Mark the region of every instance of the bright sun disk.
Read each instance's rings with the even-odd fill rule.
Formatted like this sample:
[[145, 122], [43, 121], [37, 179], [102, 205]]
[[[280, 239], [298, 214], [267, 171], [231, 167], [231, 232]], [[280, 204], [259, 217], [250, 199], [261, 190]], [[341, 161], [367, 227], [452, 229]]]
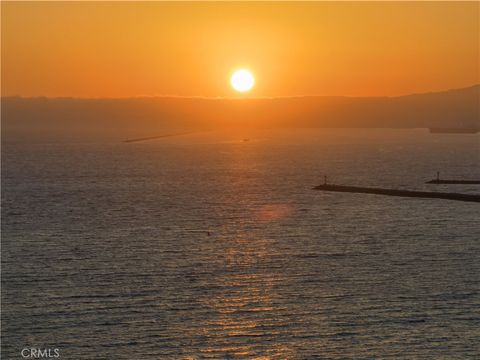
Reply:
[[232, 87], [237, 91], [241, 92], [245, 92], [251, 90], [255, 83], [255, 79], [253, 75], [250, 71], [244, 69], [240, 69], [235, 71], [231, 77], [230, 82]]

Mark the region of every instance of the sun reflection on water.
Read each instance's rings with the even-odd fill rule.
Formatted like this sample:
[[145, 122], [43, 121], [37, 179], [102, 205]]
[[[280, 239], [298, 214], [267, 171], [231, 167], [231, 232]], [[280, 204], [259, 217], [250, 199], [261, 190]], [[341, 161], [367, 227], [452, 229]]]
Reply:
[[[262, 173], [262, 160], [257, 158], [259, 152], [252, 152], [246, 147], [232, 146], [228, 159], [228, 178], [235, 180], [228, 183], [224, 197], [225, 206], [237, 207], [238, 216], [227, 220], [217, 235], [215, 246], [219, 255], [217, 272], [212, 280], [213, 285], [210, 292], [199, 299], [201, 305], [210, 316], [202, 330], [202, 337], [206, 340], [199, 353], [204, 357], [226, 359], [230, 358], [263, 359], [294, 358], [294, 350], [280, 340], [288, 335], [288, 327], [287, 316], [278, 316], [288, 311], [277, 290], [287, 282], [282, 270], [274, 261], [275, 253], [274, 240], [268, 237], [268, 226], [288, 218], [292, 213], [292, 208], [282, 203], [259, 204], [255, 194], [263, 189], [262, 176], [252, 176], [252, 173]], [[218, 217], [224, 216], [219, 209]]]

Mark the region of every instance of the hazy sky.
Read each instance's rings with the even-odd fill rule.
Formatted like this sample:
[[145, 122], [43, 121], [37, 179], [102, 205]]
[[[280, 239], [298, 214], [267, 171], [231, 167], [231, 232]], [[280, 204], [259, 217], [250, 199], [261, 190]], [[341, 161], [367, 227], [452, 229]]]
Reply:
[[307, 2], [232, 3], [210, 2], [196, 3], [140, 2], [2, 2], [2, 95], [45, 96], [120, 97], [143, 95], [235, 96], [227, 80], [235, 68], [248, 67], [255, 73], [257, 84], [249, 96], [338, 95], [396, 95], [468, 86], [480, 82], [479, 75], [479, 2]]

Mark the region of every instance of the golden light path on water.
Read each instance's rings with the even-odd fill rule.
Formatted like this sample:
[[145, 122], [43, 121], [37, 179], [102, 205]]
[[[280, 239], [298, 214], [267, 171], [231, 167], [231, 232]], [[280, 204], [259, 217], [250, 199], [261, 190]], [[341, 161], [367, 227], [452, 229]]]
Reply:
[[[265, 360], [281, 357], [292, 358], [296, 352], [287, 344], [282, 344], [274, 340], [288, 328], [288, 320], [277, 315], [288, 309], [282, 305], [276, 290], [277, 287], [286, 285], [287, 279], [276, 269], [265, 266], [266, 260], [275, 255], [270, 245], [273, 240], [252, 234], [248, 229], [252, 227], [264, 226], [287, 217], [293, 210], [286, 204], [258, 204], [256, 199], [250, 195], [254, 189], [260, 190], [263, 185], [251, 176], [252, 172], [265, 171], [255, 164], [261, 164], [244, 144], [239, 143], [229, 154], [230, 174], [235, 181], [231, 185], [232, 194], [238, 194], [234, 199], [228, 193], [223, 199], [233, 205], [242, 206], [248, 209], [246, 218], [234, 219], [224, 225], [227, 234], [234, 229], [244, 229], [236, 232], [236, 236], [228, 236], [218, 239], [224, 249], [222, 261], [224, 268], [214, 280], [217, 290], [214, 294], [209, 294], [202, 298], [202, 304], [216, 314], [201, 331], [207, 340], [208, 345], [200, 351], [203, 356], [215, 358], [227, 354], [232, 357]], [[266, 354], [258, 356], [262, 352]]]

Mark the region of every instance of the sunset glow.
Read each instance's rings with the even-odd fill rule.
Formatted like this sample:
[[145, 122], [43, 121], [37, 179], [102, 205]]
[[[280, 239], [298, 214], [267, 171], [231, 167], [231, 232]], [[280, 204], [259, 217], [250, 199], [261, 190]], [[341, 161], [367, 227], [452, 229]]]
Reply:
[[228, 82], [234, 64], [248, 64], [258, 77], [254, 97], [322, 95], [367, 96], [392, 96], [465, 87], [479, 82], [479, 2], [280, 2], [273, 4], [261, 2], [121, 2], [46, 2], [2, 2], [2, 95], [95, 97], [170, 96], [230, 97], [233, 92]]

